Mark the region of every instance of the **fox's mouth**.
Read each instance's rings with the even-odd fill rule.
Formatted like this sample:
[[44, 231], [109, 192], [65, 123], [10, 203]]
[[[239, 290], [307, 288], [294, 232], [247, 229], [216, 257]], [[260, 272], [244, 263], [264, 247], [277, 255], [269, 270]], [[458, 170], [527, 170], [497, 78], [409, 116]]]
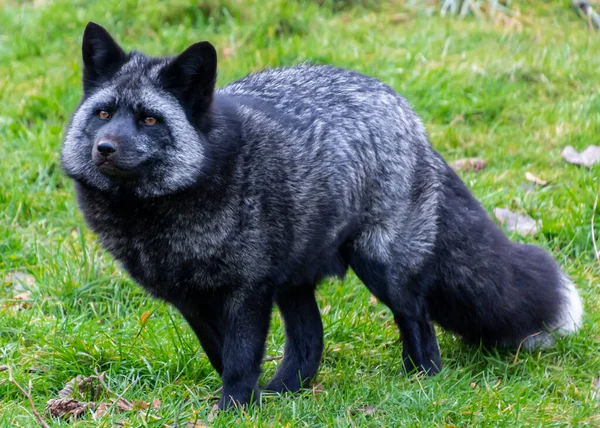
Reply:
[[117, 166], [108, 160], [104, 160], [96, 164], [102, 174], [106, 176], [111, 177], [131, 180], [139, 177], [139, 173], [134, 170], [130, 169], [124, 169]]

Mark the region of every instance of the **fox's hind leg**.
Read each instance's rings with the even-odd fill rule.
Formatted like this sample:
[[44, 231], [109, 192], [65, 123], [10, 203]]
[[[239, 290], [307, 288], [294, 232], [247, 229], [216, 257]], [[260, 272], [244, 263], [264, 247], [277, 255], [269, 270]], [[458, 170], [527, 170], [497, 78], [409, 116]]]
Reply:
[[323, 350], [323, 328], [319, 311], [314, 294], [314, 286], [286, 288], [277, 292], [275, 298], [276, 303], [280, 309], [284, 321], [286, 336], [286, 341], [283, 360], [273, 377], [264, 388], [267, 390], [281, 392], [295, 392], [308, 385], [315, 375], [319, 367]]
[[403, 349], [403, 358], [405, 369], [409, 372], [417, 370], [430, 375], [436, 374], [442, 368], [439, 350], [434, 328], [428, 312], [425, 297], [432, 280], [423, 268], [417, 274], [411, 274], [398, 263], [378, 261], [372, 254], [367, 255], [365, 251], [349, 243], [344, 250], [345, 258], [359, 278], [378, 299], [389, 307], [400, 330]]

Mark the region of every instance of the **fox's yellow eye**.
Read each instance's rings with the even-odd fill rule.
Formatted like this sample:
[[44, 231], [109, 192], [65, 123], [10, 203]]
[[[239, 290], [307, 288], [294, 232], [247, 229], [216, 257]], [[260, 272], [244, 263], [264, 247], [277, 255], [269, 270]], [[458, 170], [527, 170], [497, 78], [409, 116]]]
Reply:
[[110, 117], [110, 113], [109, 113], [106, 111], [102, 110], [98, 112], [98, 116], [102, 119], [108, 119]]
[[148, 125], [153, 125], [157, 123], [157, 119], [153, 117], [147, 117], [144, 119], [144, 123]]

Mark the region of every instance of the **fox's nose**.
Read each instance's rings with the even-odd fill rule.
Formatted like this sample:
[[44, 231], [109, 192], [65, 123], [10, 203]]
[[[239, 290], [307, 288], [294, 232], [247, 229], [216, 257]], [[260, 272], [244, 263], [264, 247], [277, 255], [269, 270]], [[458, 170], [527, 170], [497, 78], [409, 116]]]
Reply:
[[115, 142], [111, 140], [105, 139], [101, 139], [97, 144], [97, 150], [102, 156], [106, 156], [107, 157], [111, 154], [115, 152], [116, 152], [117, 148]]

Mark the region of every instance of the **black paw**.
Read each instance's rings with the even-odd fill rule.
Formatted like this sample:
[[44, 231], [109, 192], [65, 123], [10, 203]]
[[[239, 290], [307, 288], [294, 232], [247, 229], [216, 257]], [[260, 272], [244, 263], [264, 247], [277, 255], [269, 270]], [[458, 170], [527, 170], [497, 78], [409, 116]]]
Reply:
[[247, 391], [230, 394], [224, 392], [220, 399], [218, 403], [218, 410], [229, 410], [243, 408], [253, 404], [259, 401], [260, 394], [260, 390], [258, 388], [254, 388]]

